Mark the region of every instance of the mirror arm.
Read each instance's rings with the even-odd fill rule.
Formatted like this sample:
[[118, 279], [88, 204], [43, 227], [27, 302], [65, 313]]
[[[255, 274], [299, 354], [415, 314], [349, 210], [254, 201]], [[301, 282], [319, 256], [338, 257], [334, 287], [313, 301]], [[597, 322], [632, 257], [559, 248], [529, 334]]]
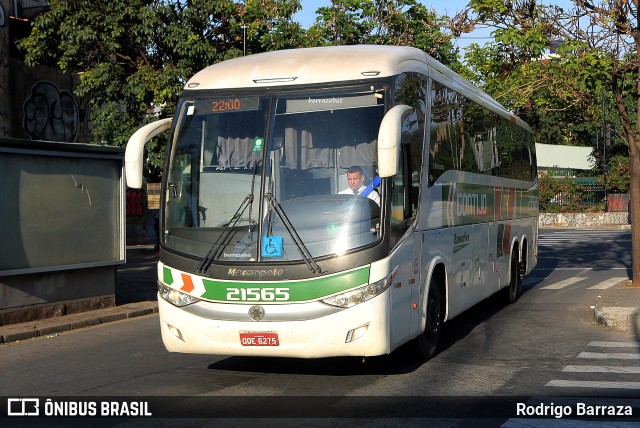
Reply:
[[398, 153], [398, 147], [400, 143], [401, 135], [401, 127], [403, 114], [412, 109], [412, 107], [401, 104], [395, 106], [388, 111], [383, 118], [379, 129], [378, 140], [378, 175], [382, 178], [390, 177], [396, 174]]
[[148, 124], [137, 130], [130, 138], [126, 146], [125, 155], [125, 176], [128, 187], [138, 189], [142, 187], [143, 157], [144, 153], [144, 146], [147, 141], [170, 128], [172, 120], [171, 118], [166, 118]]

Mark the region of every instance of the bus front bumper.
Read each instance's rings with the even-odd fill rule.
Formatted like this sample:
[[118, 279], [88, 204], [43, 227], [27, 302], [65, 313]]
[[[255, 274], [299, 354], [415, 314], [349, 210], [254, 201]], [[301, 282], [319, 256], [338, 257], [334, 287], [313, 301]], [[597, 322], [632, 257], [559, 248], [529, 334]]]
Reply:
[[235, 356], [253, 356], [315, 358], [338, 356], [370, 356], [388, 354], [390, 350], [389, 313], [389, 296], [388, 290], [377, 297], [352, 307], [319, 318], [297, 321], [262, 322], [256, 321], [232, 321], [212, 319], [197, 315], [175, 306], [158, 296], [160, 321], [162, 338], [166, 349], [171, 352]]

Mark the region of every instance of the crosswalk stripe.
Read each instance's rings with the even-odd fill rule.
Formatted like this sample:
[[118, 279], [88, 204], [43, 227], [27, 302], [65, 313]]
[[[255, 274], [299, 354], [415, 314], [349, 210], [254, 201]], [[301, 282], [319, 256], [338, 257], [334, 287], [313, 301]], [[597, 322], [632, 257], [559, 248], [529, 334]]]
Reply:
[[[640, 364], [628, 365], [640, 360], [640, 352], [585, 352], [578, 353], [576, 358], [584, 360], [608, 360], [601, 365], [593, 364], [577, 364], [565, 366], [562, 371], [569, 379], [553, 379], [546, 383], [544, 387], [570, 388], [624, 390], [635, 391], [640, 389], [640, 383], [637, 379], [640, 372]], [[632, 341], [600, 341], [594, 340], [587, 343], [590, 348], [602, 348], [602, 350], [623, 350], [635, 351], [640, 350], [640, 344]], [[583, 378], [587, 375], [591, 375], [591, 380], [571, 380], [573, 373]], [[626, 378], [631, 380], [600, 380], [615, 378], [622, 379]]]
[[628, 280], [629, 279], [625, 277], [615, 277], [604, 281], [596, 285], [587, 288], [590, 289], [606, 289], [611, 287], [623, 281]]
[[573, 277], [575, 278], [571, 278], [540, 288], [543, 289], [561, 289], [565, 287], [569, 286], [585, 279], [587, 279], [583, 277]]
[[596, 341], [591, 341], [587, 346], [598, 347], [621, 348], [629, 347], [632, 348], [636, 348], [640, 349], [640, 343], [634, 342], [618, 342]]
[[545, 386], [551, 387], [586, 388], [611, 389], [640, 389], [640, 382], [620, 381], [583, 381], [561, 380], [550, 380]]
[[576, 358], [595, 359], [613, 359], [634, 360], [640, 360], [640, 354], [634, 353], [607, 353], [585, 352], [581, 352]]
[[640, 374], [640, 366], [588, 366], [570, 365], [563, 368], [562, 372], [581, 373], [613, 373], [636, 374]]

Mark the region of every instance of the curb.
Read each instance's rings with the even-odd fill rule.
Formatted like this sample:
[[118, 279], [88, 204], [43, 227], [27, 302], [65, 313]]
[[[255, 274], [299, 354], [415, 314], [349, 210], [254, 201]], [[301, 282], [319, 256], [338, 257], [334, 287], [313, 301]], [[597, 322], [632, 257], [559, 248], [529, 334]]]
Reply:
[[604, 326], [609, 327], [615, 330], [624, 332], [630, 335], [640, 336], [640, 312], [638, 308], [628, 307], [599, 307], [597, 304], [594, 311], [594, 315], [597, 323]]
[[13, 342], [41, 337], [54, 337], [61, 333], [82, 328], [148, 315], [154, 314], [158, 312], [157, 302], [153, 301], [126, 304], [121, 306], [102, 309], [68, 315], [23, 323], [0, 326], [0, 344], [5, 344]]
[[628, 280], [625, 280], [603, 292], [601, 298], [595, 306], [594, 311], [594, 316], [596, 323], [640, 338], [640, 287], [627, 287]]

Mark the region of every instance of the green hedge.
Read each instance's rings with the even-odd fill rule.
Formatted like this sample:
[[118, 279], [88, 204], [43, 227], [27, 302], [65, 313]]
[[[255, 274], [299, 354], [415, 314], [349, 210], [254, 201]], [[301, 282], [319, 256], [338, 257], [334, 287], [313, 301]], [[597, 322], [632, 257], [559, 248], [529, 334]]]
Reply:
[[604, 210], [603, 189], [601, 185], [595, 182], [590, 184], [582, 183], [577, 180], [569, 178], [558, 179], [547, 176], [541, 176], [539, 179], [539, 207], [541, 212], [555, 213], [560, 212], [601, 212]]

